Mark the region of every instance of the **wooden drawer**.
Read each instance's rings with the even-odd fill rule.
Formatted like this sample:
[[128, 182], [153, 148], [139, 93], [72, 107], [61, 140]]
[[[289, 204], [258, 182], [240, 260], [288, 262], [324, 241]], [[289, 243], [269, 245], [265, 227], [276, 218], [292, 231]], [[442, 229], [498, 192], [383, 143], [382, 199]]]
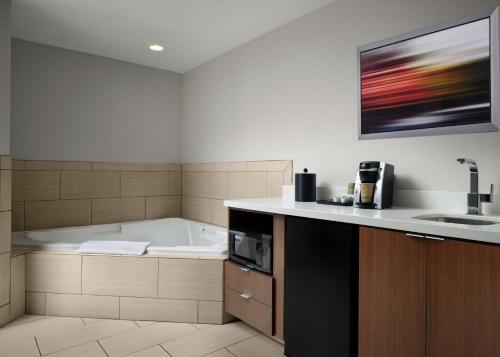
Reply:
[[273, 312], [271, 307], [260, 302], [252, 298], [226, 287], [225, 290], [225, 311], [231, 314], [271, 337], [273, 333]]
[[273, 277], [256, 271], [251, 270], [229, 261], [225, 261], [225, 286], [241, 294], [245, 294], [251, 297], [251, 298], [271, 307], [273, 306]]

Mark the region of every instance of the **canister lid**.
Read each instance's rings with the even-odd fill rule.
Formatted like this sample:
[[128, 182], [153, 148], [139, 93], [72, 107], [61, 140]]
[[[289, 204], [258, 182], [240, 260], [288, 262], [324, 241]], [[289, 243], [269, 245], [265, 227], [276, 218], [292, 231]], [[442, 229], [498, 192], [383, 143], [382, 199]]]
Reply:
[[310, 173], [308, 169], [306, 167], [305, 169], [304, 167], [303, 172], [297, 173], [295, 174], [298, 175], [315, 175], [315, 173]]

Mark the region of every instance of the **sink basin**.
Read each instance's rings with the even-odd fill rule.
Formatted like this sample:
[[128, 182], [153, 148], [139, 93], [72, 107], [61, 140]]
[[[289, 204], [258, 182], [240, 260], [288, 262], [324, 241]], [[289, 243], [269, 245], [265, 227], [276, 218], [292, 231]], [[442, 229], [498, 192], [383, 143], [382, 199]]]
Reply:
[[460, 217], [445, 215], [426, 215], [422, 216], [413, 217], [416, 219], [436, 222], [449, 223], [455, 224], [474, 225], [492, 225], [500, 223], [500, 222], [482, 219], [470, 218], [464, 217]]

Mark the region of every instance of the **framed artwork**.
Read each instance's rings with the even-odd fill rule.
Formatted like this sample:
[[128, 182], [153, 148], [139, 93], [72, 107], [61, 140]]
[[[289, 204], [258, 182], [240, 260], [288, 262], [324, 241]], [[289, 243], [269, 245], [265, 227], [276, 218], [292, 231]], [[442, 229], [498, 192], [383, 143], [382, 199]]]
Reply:
[[498, 8], [473, 16], [363, 46], [358, 48], [359, 88], [359, 118], [358, 133], [360, 139], [418, 136], [498, 131], [500, 110], [499, 31]]

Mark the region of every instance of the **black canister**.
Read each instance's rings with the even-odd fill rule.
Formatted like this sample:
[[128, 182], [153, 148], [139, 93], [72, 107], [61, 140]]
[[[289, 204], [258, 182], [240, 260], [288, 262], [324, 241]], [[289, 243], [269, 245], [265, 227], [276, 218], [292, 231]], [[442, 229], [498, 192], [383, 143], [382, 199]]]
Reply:
[[307, 167], [305, 168], [302, 173], [295, 173], [295, 201], [302, 202], [316, 202], [316, 174], [312, 173], [308, 173]]

